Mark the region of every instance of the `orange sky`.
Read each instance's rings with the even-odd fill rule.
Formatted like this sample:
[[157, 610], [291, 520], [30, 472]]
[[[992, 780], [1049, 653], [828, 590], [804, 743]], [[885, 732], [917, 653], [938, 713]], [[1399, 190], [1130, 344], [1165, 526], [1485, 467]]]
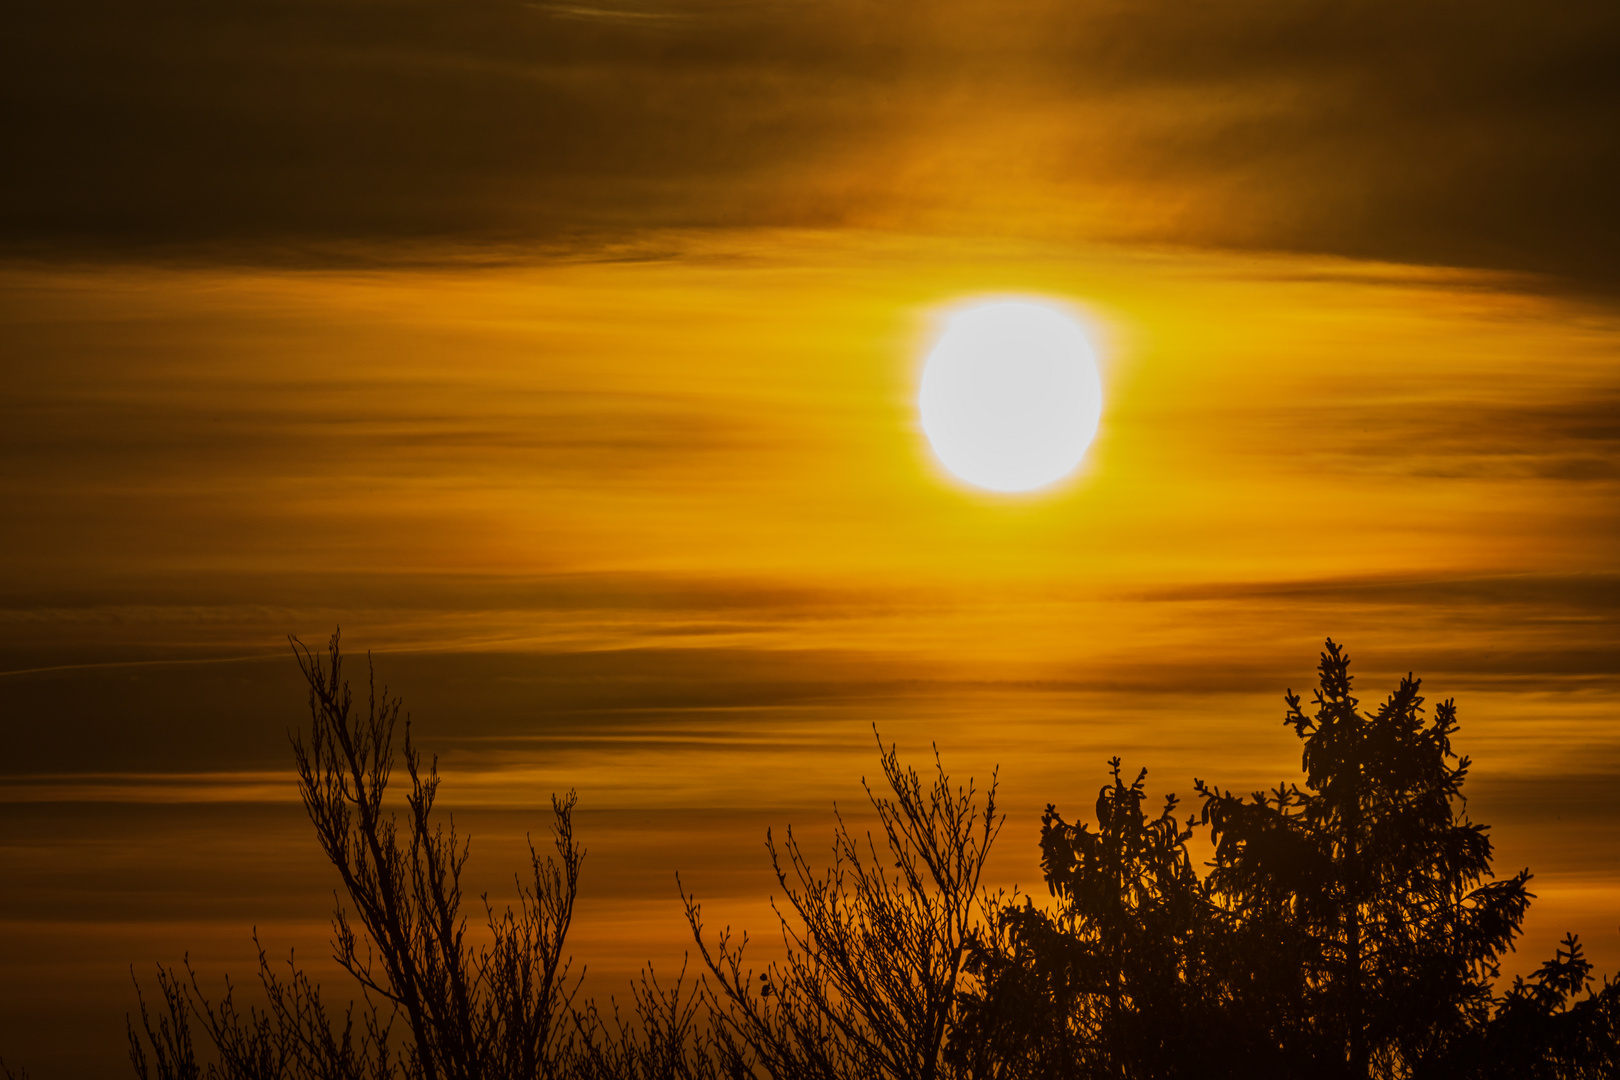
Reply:
[[[1150, 768], [1157, 790], [1189, 791], [1194, 775], [1241, 788], [1295, 776], [1298, 744], [1281, 725], [1280, 692], [1308, 684], [1322, 636], [1348, 642], [1370, 699], [1410, 669], [1460, 704], [1476, 817], [1496, 826], [1502, 868], [1538, 872], [1525, 967], [1572, 927], [1607, 968], [1620, 961], [1620, 722], [1616, 677], [1616, 316], [1602, 304], [1549, 295], [1521, 277], [1335, 259], [855, 233], [752, 231], [654, 234], [613, 258], [510, 260], [381, 270], [101, 267], [11, 269], [0, 316], [10, 345], [38, 362], [8, 368], [5, 654], [7, 858], [19, 868], [0, 927], [19, 959], [4, 1015], [56, 1032], [69, 1016], [107, 1029], [76, 1061], [115, 1052], [126, 967], [195, 953], [214, 973], [246, 970], [251, 927], [319, 958], [329, 889], [292, 800], [283, 732], [302, 712], [284, 632], [318, 643], [335, 623], [404, 695], [484, 853], [476, 870], [494, 885], [552, 789], [578, 787], [590, 860], [577, 952], [607, 988], [646, 957], [675, 964], [682, 942], [672, 874], [763, 931], [765, 826], [821, 827], [872, 768], [871, 724], [917, 757], [935, 740], [951, 769], [982, 778], [999, 764], [1008, 811], [1000, 878], [1039, 889], [1033, 840], [1041, 804], [1084, 813], [1111, 754]], [[942, 310], [967, 298], [1008, 293], [1055, 298], [1081, 309], [1102, 357], [1106, 402], [1100, 437], [1074, 480], [1031, 496], [976, 495], [941, 472], [919, 433], [913, 403], [919, 363]], [[56, 1060], [10, 1018], [6, 1042]]]
[[[192, 955], [206, 980], [251, 969], [250, 930], [320, 966], [332, 887], [295, 799], [285, 735], [304, 710], [286, 633], [317, 646], [335, 626], [404, 696], [476, 847], [471, 873], [497, 892], [553, 790], [577, 787], [587, 862], [575, 951], [605, 993], [648, 958], [678, 966], [683, 940], [674, 871], [724, 919], [768, 931], [763, 829], [793, 821], [809, 842], [873, 770], [873, 725], [917, 762], [935, 741], [953, 775], [1000, 776], [1008, 815], [996, 878], [1039, 890], [1034, 843], [1042, 805], [1084, 815], [1116, 752], [1158, 791], [1270, 785], [1298, 775], [1298, 741], [1282, 726], [1282, 691], [1308, 688], [1324, 636], [1346, 642], [1370, 700], [1411, 670], [1459, 705], [1473, 816], [1494, 826], [1500, 870], [1531, 866], [1538, 898], [1509, 973], [1534, 967], [1573, 929], [1604, 972], [1620, 970], [1620, 211], [1620, 7], [1592, 3], [1082, 0], [610, 0], [120, 4], [81, 0], [9, 12], [0, 52], [7, 149], [0, 196], [0, 1054], [44, 1077], [101, 1077], [121, 1069], [129, 970]], [[946, 310], [977, 297], [1047, 297], [1080, 312], [1100, 356], [1105, 400], [1099, 437], [1073, 479], [1027, 497], [977, 494], [944, 475], [922, 439], [914, 406], [921, 360]]]

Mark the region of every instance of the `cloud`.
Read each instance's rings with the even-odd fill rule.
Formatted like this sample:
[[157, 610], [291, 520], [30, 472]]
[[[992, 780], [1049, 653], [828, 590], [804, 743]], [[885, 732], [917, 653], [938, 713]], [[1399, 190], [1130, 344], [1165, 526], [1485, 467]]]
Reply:
[[1620, 215], [1608, 193], [1620, 182], [1619, 79], [1612, 64], [1620, 23], [1609, 5], [1330, 3], [1210, 5], [1023, 2], [533, 4], [496, 2], [121, 5], [93, 2], [29, 6], [14, 15], [3, 58], [10, 167], [0, 185], [0, 236], [12, 252], [183, 250], [237, 259], [324, 258], [360, 248], [482, 244], [596, 245], [639, 229], [679, 226], [870, 226], [1275, 248], [1549, 272], [1594, 285], [1613, 284]]
[[1241, 410], [1246, 421], [1237, 427], [1237, 441], [1254, 440], [1262, 430], [1268, 446], [1292, 436], [1300, 454], [1319, 466], [1341, 471], [1438, 478], [1461, 478], [1614, 483], [1620, 473], [1620, 394], [1609, 379], [1599, 375], [1585, 386], [1559, 385], [1551, 378], [1514, 388], [1518, 401], [1472, 399], [1466, 388], [1447, 396], [1440, 392], [1395, 394], [1370, 400], [1320, 400], [1283, 410]]
[[1506, 576], [1417, 576], [1355, 577], [1199, 585], [1158, 590], [1141, 595], [1150, 600], [1195, 600], [1216, 599], [1234, 601], [1261, 599], [1373, 605], [1480, 605], [1494, 610], [1511, 606], [1522, 619], [1531, 609], [1577, 616], [1608, 615], [1620, 608], [1620, 576], [1600, 573], [1583, 574], [1529, 574]]

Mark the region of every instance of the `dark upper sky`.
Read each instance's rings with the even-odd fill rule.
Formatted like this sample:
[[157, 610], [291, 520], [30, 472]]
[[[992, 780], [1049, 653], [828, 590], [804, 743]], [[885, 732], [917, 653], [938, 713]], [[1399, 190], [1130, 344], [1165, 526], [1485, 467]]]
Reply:
[[859, 226], [1257, 247], [1558, 273], [1593, 285], [1615, 281], [1620, 240], [1620, 7], [1608, 2], [1173, 2], [689, 0], [379, 2], [128, 3], [58, 1], [9, 5], [0, 51], [7, 163], [0, 172], [0, 235], [12, 252], [57, 254], [175, 247], [237, 259], [322, 257], [385, 245], [569, 242], [647, 227], [768, 225]]

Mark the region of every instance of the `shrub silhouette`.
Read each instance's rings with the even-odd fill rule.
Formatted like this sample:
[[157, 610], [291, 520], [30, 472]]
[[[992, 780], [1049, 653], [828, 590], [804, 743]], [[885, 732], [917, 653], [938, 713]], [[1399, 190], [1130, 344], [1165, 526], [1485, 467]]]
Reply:
[[[565, 949], [584, 854], [572, 832], [573, 795], [553, 799], [553, 854], [531, 853], [515, 910], [484, 905], [489, 944], [468, 940], [460, 884], [469, 842], [435, 815], [438, 774], [412, 743], [408, 718], [396, 753], [400, 703], [371, 683], [364, 712], [352, 701], [335, 633], [324, 660], [293, 642], [310, 694], [311, 730], [293, 740], [300, 790], [323, 852], [344, 882], [334, 917], [334, 957], [357, 983], [358, 997], [333, 1009], [295, 963], [280, 975], [259, 947], [262, 1008], [208, 999], [191, 970], [158, 969], [155, 1005], [129, 1024], [130, 1059], [142, 1080], [393, 1080], [743, 1080], [976, 1080], [1268, 1076], [1595, 1080], [1620, 1075], [1620, 981], [1597, 984], [1573, 934], [1538, 972], [1496, 993], [1499, 956], [1514, 943], [1531, 899], [1528, 870], [1496, 881], [1487, 828], [1468, 819], [1460, 794], [1470, 764], [1451, 753], [1457, 711], [1447, 700], [1426, 720], [1418, 680], [1408, 677], [1375, 712], [1360, 710], [1342, 648], [1328, 641], [1310, 713], [1290, 691], [1286, 721], [1303, 743], [1304, 781], [1241, 797], [1197, 780], [1198, 812], [1181, 821], [1174, 796], [1150, 815], [1143, 769], [1128, 784], [1117, 757], [1096, 801], [1094, 826], [1045, 809], [1039, 846], [1051, 903], [988, 891], [982, 873], [1001, 826], [993, 777], [982, 803], [972, 784], [954, 785], [938, 761], [927, 781], [879, 741], [883, 783], [866, 787], [878, 828], [859, 837], [838, 817], [830, 866], [818, 872], [792, 833], [766, 843], [784, 898], [776, 908], [787, 956], [755, 973], [744, 960], [747, 935], [705, 935], [697, 897], [680, 889], [703, 971], [663, 984], [649, 968], [632, 987], [627, 1013], [577, 1001]], [[398, 759], [409, 785], [401, 814], [384, 800]], [[1207, 827], [1215, 854], [1201, 874], [1187, 844]]]

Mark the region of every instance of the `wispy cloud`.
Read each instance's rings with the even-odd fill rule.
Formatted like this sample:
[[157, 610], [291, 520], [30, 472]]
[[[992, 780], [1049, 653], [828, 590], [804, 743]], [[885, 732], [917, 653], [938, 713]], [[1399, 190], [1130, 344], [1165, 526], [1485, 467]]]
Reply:
[[1611, 60], [1620, 26], [1603, 5], [1563, 3], [1528, 16], [1515, 4], [1225, 4], [1198, 10], [1165, 3], [834, 3], [271, 5], [35, 5], [17, 13], [4, 55], [14, 164], [0, 183], [0, 236], [13, 251], [187, 250], [230, 259], [347, 258], [366, 246], [604, 241], [648, 228], [766, 226], [923, 228], [963, 234], [1129, 238], [1548, 271], [1613, 285], [1617, 219], [1610, 197], [1620, 163], [1611, 120], [1620, 91]]

